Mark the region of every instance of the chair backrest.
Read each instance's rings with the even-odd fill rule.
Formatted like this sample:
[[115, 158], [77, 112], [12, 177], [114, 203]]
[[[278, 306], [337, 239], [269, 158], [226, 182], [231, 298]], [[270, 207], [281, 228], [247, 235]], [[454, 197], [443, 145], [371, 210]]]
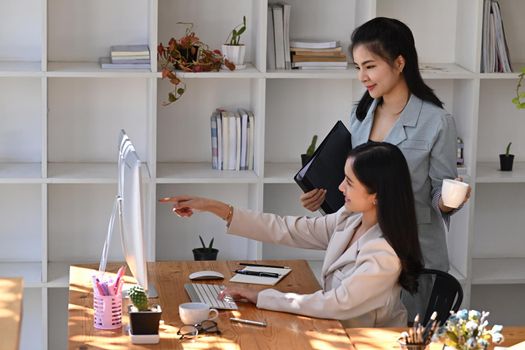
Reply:
[[422, 274], [427, 274], [435, 276], [435, 278], [429, 301], [425, 313], [423, 324], [426, 324], [434, 311], [436, 311], [439, 324], [443, 324], [448, 318], [451, 310], [457, 312], [461, 304], [463, 297], [463, 291], [461, 285], [455, 277], [445, 272], [431, 269], [423, 269]]

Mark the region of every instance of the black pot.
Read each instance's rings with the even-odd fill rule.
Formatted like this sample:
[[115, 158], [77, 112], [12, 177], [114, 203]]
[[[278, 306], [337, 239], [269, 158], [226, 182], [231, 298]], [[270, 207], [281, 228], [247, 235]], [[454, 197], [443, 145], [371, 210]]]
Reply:
[[153, 335], [159, 333], [159, 322], [161, 318], [162, 311], [160, 305], [156, 305], [147, 311], [132, 311], [136, 309], [131, 305], [128, 306], [128, 311], [130, 319], [130, 332], [135, 335]]
[[311, 158], [312, 157], [306, 154], [301, 154], [301, 160], [302, 166], [305, 166]]
[[183, 58], [188, 62], [192, 62], [197, 60], [198, 46], [194, 46], [190, 48], [183, 48], [179, 47], [178, 50]]
[[503, 171], [512, 171], [513, 165], [514, 155], [511, 154], [507, 155], [505, 154], [501, 154], [499, 155], [500, 159], [500, 170]]
[[196, 248], [192, 250], [193, 252], [195, 262], [196, 261], [213, 260], [217, 260], [218, 249], [212, 248]]

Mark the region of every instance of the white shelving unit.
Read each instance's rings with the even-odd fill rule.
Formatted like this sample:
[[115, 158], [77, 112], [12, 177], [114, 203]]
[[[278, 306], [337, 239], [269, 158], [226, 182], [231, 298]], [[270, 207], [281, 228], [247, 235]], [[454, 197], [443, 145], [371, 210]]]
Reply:
[[[198, 244], [197, 234], [216, 239], [220, 259], [305, 258], [319, 272], [322, 252], [283, 248], [224, 235], [224, 223], [205, 213], [196, 220], [182, 220], [171, 214], [170, 206], [159, 204], [156, 199], [169, 195], [187, 193], [216, 197], [241, 207], [294, 215], [308, 214], [297, 201], [300, 193], [292, 178], [299, 165], [299, 158], [313, 134], [325, 135], [339, 118], [348, 124], [350, 111], [363, 92], [353, 68], [343, 71], [266, 71], [267, 0], [110, 0], [24, 0], [0, 3], [0, 187], [0, 276], [23, 276], [26, 284], [22, 349], [58, 349], [66, 347], [68, 267], [72, 262], [98, 262], [116, 187], [116, 142], [119, 129], [127, 129], [151, 175], [146, 186], [148, 255], [151, 260], [192, 259], [190, 249]], [[465, 144], [466, 166], [459, 170], [475, 190], [470, 203], [453, 219], [448, 239], [451, 270], [465, 288], [465, 306], [472, 298], [474, 305], [493, 288], [515, 295], [511, 286], [525, 285], [525, 254], [523, 250], [525, 171], [522, 159], [525, 155], [525, 115], [510, 103], [518, 74], [480, 73], [482, 13], [482, 0], [292, 0], [291, 38], [335, 39], [348, 46], [352, 29], [374, 16], [396, 17], [410, 25], [415, 35], [423, 76], [452, 113]], [[154, 54], [157, 44], [182, 35], [185, 28], [176, 22], [193, 22], [196, 34], [212, 48], [218, 48], [244, 14], [249, 26], [241, 41], [247, 44], [247, 70], [180, 74], [188, 86], [183, 99], [168, 107], [161, 106], [172, 86], [160, 79]], [[212, 171], [210, 162], [209, 117], [215, 107], [251, 109], [256, 117], [256, 151], [254, 172]], [[98, 57], [107, 56], [111, 44], [149, 43], [152, 54], [152, 70], [101, 70], [98, 65]], [[512, 61], [525, 63], [523, 1], [500, 0]], [[498, 171], [497, 158], [510, 140], [518, 162], [511, 174]], [[117, 237], [110, 251], [111, 260], [123, 260]]]

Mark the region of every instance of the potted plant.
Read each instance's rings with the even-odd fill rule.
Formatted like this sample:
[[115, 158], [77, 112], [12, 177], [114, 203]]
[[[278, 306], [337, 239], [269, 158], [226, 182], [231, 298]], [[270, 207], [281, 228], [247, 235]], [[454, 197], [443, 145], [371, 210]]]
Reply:
[[162, 104], [166, 106], [180, 99], [186, 90], [186, 85], [177, 77], [176, 70], [188, 72], [200, 72], [219, 71], [223, 65], [231, 70], [235, 70], [235, 65], [223, 56], [220, 50], [210, 50], [207, 45], [200, 41], [199, 37], [192, 31], [193, 23], [178, 22], [177, 24], [182, 24], [186, 25], [185, 35], [178, 40], [172, 37], [169, 41], [167, 47], [160, 43], [157, 48], [157, 57], [160, 69], [162, 73], [162, 78], [168, 78], [170, 82], [174, 86], [173, 90], [168, 93], [168, 101]]
[[218, 249], [213, 248], [213, 246], [214, 238], [212, 238], [209, 245], [207, 247], [204, 242], [204, 241], [200, 235], [199, 234], [199, 238], [201, 242], [202, 246], [202, 247], [193, 249], [194, 260], [198, 261], [207, 260], [217, 260]]
[[148, 298], [143, 288], [137, 285], [132, 287], [127, 291], [132, 304], [128, 306], [128, 311], [130, 319], [130, 333], [133, 335], [158, 335], [159, 331], [159, 322], [161, 318], [162, 311], [160, 305], [154, 305], [149, 308]]
[[512, 171], [513, 165], [514, 155], [510, 153], [510, 149], [512, 142], [508, 142], [510, 143], [507, 145], [505, 154], [501, 154], [499, 155], [500, 159], [500, 170], [503, 171]]
[[235, 27], [230, 33], [226, 40], [225, 44], [222, 45], [222, 51], [225, 58], [233, 63], [237, 69], [245, 69], [244, 60], [246, 48], [245, 45], [240, 43], [240, 39], [241, 35], [245, 32], [246, 28], [246, 18], [247, 17], [243, 16], [243, 22]]
[[519, 77], [516, 88], [516, 95], [512, 100], [512, 101], [516, 106], [517, 109], [525, 109], [525, 92], [520, 92], [521, 85], [523, 81], [525, 74], [525, 67], [522, 67], [520, 75], [519, 73]]
[[312, 138], [311, 142], [307, 149], [305, 154], [301, 154], [301, 160], [302, 166], [306, 165], [314, 153], [315, 152], [316, 144], [318, 136], [316, 135], [315, 134]]

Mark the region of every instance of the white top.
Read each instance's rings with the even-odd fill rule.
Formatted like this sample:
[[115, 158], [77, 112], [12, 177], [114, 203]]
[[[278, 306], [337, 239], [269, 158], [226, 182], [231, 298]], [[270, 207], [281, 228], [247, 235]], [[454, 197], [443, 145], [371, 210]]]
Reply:
[[243, 209], [235, 208], [233, 217], [228, 232], [253, 239], [296, 247], [326, 250], [322, 271], [323, 277], [323, 289], [311, 294], [282, 293], [274, 289], [263, 290], [259, 293], [257, 307], [277, 311], [282, 311], [314, 317], [340, 320], [345, 327], [395, 327], [406, 326], [407, 322], [406, 310], [400, 300], [401, 287], [398, 282], [401, 269], [400, 260], [393, 249], [384, 238], [378, 225], [375, 225], [348, 248], [355, 227], [361, 222], [361, 214], [353, 214], [346, 211], [344, 207], [337, 212], [326, 216], [313, 218], [288, 216], [282, 217], [272, 214], [258, 213]]

